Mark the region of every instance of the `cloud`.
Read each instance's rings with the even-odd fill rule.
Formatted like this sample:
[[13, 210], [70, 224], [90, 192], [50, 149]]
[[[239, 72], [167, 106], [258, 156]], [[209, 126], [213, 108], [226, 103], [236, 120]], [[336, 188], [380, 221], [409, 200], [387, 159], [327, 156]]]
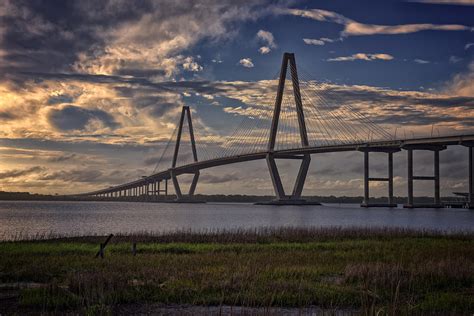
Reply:
[[474, 46], [474, 43], [467, 43], [465, 46], [465, 50], [469, 49], [470, 47]]
[[[64, 193], [90, 190], [132, 180], [149, 173], [162, 153], [175, 129], [181, 106], [189, 102], [193, 107], [193, 122], [200, 149], [213, 139], [223, 143], [235, 126], [233, 116], [270, 116], [275, 94], [276, 80], [247, 81], [219, 81], [199, 80], [206, 64], [193, 54], [198, 43], [219, 47], [220, 43], [236, 36], [242, 22], [254, 21], [269, 11], [269, 0], [247, 1], [243, 4], [228, 0], [205, 0], [205, 5], [191, 1], [175, 1], [171, 0], [130, 2], [111, 0], [107, 1], [65, 1], [57, 2], [0, 1], [1, 24], [0, 29], [0, 119], [2, 123], [0, 142], [2, 149], [2, 176], [7, 176], [0, 185], [1, 189]], [[430, 129], [432, 123], [441, 123], [457, 131], [472, 129], [472, 120], [465, 114], [473, 108], [473, 98], [455, 93], [434, 95], [415, 91], [398, 91], [374, 87], [327, 84], [317, 89], [328, 100], [335, 99], [331, 106], [336, 110], [351, 105], [360, 112], [371, 116], [388, 131], [400, 123], [417, 132]], [[252, 192], [259, 189], [248, 182], [261, 184], [272, 191], [266, 168], [258, 165], [252, 171], [254, 179], [243, 181], [234, 172], [241, 172], [242, 166], [227, 166], [203, 182], [203, 189], [213, 193], [216, 188], [232, 192]], [[247, 148], [258, 136], [258, 132], [241, 140]], [[211, 102], [217, 101], [210, 116], [201, 110]], [[273, 48], [267, 40], [257, 37], [261, 47]], [[463, 87], [469, 87], [467, 73], [462, 77]], [[221, 59], [219, 55], [212, 55], [218, 63]], [[224, 186], [218, 184], [233, 178]], [[332, 14], [322, 14], [327, 20]], [[310, 102], [304, 95], [305, 106]], [[332, 15], [337, 20], [345, 17]], [[145, 158], [150, 165], [144, 167]], [[329, 44], [329, 39], [319, 38]], [[211, 94], [215, 100], [206, 99]], [[263, 120], [263, 126], [271, 121]], [[166, 163], [159, 168], [170, 167]], [[191, 76], [198, 80], [188, 81]], [[41, 168], [32, 169], [41, 163]]]
[[463, 60], [462, 58], [455, 56], [450, 56], [449, 59], [449, 63], [454, 64], [459, 62]]
[[0, 171], [0, 179], [15, 178], [21, 177], [29, 175], [38, 173], [44, 170], [45, 169], [39, 166], [35, 166], [25, 169], [17, 169], [4, 171]]
[[[115, 131], [118, 136], [101, 136], [93, 140], [73, 138], [74, 131], [66, 131], [70, 137], [46, 141], [42, 138], [0, 139], [0, 145], [6, 147], [62, 151], [66, 155], [81, 154], [80, 158], [74, 158], [74, 168], [63, 170], [55, 164], [67, 164], [71, 162], [59, 162], [47, 161], [52, 165], [46, 170], [25, 177], [34, 178], [36, 182], [28, 182], [28, 187], [43, 192], [68, 192], [68, 187], [63, 183], [72, 183], [72, 179], [78, 180], [76, 190], [93, 189], [132, 180], [149, 173], [157, 160], [152, 158], [160, 157], [163, 149], [175, 126], [167, 128], [163, 124], [175, 124], [178, 117], [165, 116], [163, 120], [148, 117], [142, 121], [147, 123], [139, 127], [141, 120], [128, 126], [126, 112], [120, 116], [115, 112], [111, 112], [122, 127]], [[337, 114], [339, 109], [346, 111], [351, 107], [354, 111], [364, 114], [388, 131], [393, 132], [396, 126], [402, 126], [410, 137], [412, 129], [418, 136], [428, 135], [432, 125], [440, 129], [442, 135], [446, 131], [456, 131], [460, 132], [472, 130], [474, 122], [467, 113], [474, 110], [474, 97], [460, 97], [455, 93], [437, 94], [414, 91], [402, 91], [366, 86], [349, 86], [324, 83], [319, 83], [312, 91], [314, 100], [308, 99], [308, 91], [306, 83], [301, 81], [303, 101], [306, 109], [312, 103], [321, 106], [320, 111], [325, 110], [314, 95], [317, 91], [319, 97], [329, 102], [329, 107]], [[270, 118], [277, 80], [245, 81], [176, 81], [157, 83], [141, 80], [128, 80], [120, 83], [120, 87], [134, 86], [133, 91], [123, 90], [113, 98], [133, 97], [142, 100], [133, 94], [166, 92], [170, 99], [185, 90], [193, 95], [197, 92], [201, 95], [211, 94], [219, 101], [222, 111], [241, 116], [254, 116], [265, 111]], [[239, 167], [227, 166], [222, 173], [211, 173], [218, 178], [210, 179], [199, 187], [211, 192], [217, 188], [212, 185], [224, 180], [235, 171], [239, 171]], [[237, 188], [235, 192], [246, 192], [242, 180], [235, 179], [224, 191], [231, 192], [230, 187]], [[315, 118], [307, 111], [308, 126], [313, 126], [309, 137], [313, 143], [318, 135], [314, 132]], [[205, 148], [206, 138], [202, 138], [203, 130], [194, 126], [199, 145], [199, 150]], [[3, 182], [4, 188], [25, 188], [24, 180], [13, 183]], [[248, 147], [263, 129], [257, 129], [255, 134], [241, 140]], [[83, 87], [87, 90], [104, 85], [108, 87], [110, 83], [94, 83]], [[139, 112], [153, 108], [148, 99], [138, 106], [143, 106]], [[83, 157], [84, 152], [100, 156], [103, 161]], [[334, 191], [331, 178], [326, 184], [320, 183], [329, 192]], [[73, 99], [88, 104], [89, 94]], [[117, 103], [109, 109], [123, 108], [129, 110], [123, 103]], [[261, 176], [268, 182], [266, 170], [262, 176], [257, 169], [254, 173], [257, 178]], [[150, 166], [146, 169], [141, 169], [145, 156]], [[87, 169], [102, 171], [101, 175], [86, 172]], [[201, 113], [198, 108], [192, 120], [200, 118]], [[90, 79], [95, 81], [95, 76], [84, 76], [82, 80]], [[116, 175], [114, 170], [130, 170]], [[286, 94], [285, 101], [292, 99], [292, 94]], [[83, 82], [69, 81], [75, 85], [86, 84]], [[168, 163], [160, 164], [160, 168], [170, 167]], [[13, 166], [6, 168], [12, 170], [24, 170]], [[262, 128], [266, 127], [270, 120], [262, 122]], [[158, 103], [169, 102], [166, 96]], [[54, 105], [53, 109], [60, 110], [64, 105], [58, 106]], [[403, 137], [403, 131], [399, 128], [398, 135]], [[179, 114], [179, 107], [173, 106], [178, 110], [172, 113]], [[136, 120], [136, 116], [130, 116], [130, 120]], [[81, 172], [74, 178], [73, 173]], [[63, 91], [68, 95], [73, 95], [68, 91]], [[226, 127], [232, 132], [231, 125]], [[327, 127], [333, 124], [325, 122]]]
[[267, 54], [273, 49], [277, 47], [273, 34], [271, 32], [263, 30], [259, 30], [256, 35], [259, 40], [265, 44], [265, 45], [259, 48], [259, 53], [262, 54]]
[[194, 61], [193, 57], [188, 57], [184, 59], [184, 63], [182, 65], [185, 70], [193, 72], [198, 72], [203, 70], [203, 67], [196, 62]]
[[394, 57], [388, 54], [374, 54], [358, 53], [350, 56], [345, 56], [327, 59], [327, 61], [346, 61], [363, 60], [367, 61], [380, 60], [390, 60], [394, 59]]
[[251, 59], [252, 58], [244, 58], [239, 61], [239, 62], [243, 67], [250, 68], [254, 67], [254, 65]]
[[[185, 70], [197, 71], [200, 67], [186, 60], [182, 53], [204, 39], [215, 41], [231, 38], [237, 34], [239, 22], [253, 20], [268, 13], [267, 0], [253, 0], [240, 5], [230, 0], [207, 0], [205, 5], [191, 1], [184, 2], [168, 0], [160, 1], [145, 0], [132, 3], [120, 1], [83, 1], [55, 4], [44, 2], [36, 4], [29, 2], [12, 1], [2, 2], [2, 24], [0, 40], [0, 73], [19, 71], [42, 72], [77, 72], [86, 74], [154, 76], [159, 77], [171, 77]], [[62, 13], [60, 15], [50, 14], [52, 10]], [[181, 67], [184, 63], [189, 65]]]
[[429, 61], [421, 59], [414, 59], [414, 63], [415, 62], [419, 64], [426, 64], [430, 63]]
[[[343, 115], [354, 112], [362, 113], [391, 133], [398, 127], [398, 136], [403, 130], [408, 131], [412, 130], [419, 136], [428, 136], [434, 123], [440, 133], [467, 132], [474, 126], [474, 119], [465, 113], [474, 110], [474, 97], [461, 96], [457, 93], [430, 93], [415, 91], [400, 91], [367, 86], [351, 86], [322, 83], [315, 83], [308, 87], [308, 83], [300, 81], [304, 107], [313, 106], [318, 107], [322, 115], [331, 109]], [[237, 115], [254, 117], [258, 112], [270, 122], [272, 105], [274, 94], [268, 91], [274, 91], [276, 84], [275, 80], [271, 81], [260, 81], [252, 84], [243, 82], [226, 82], [235, 88], [227, 90], [223, 95], [244, 102], [245, 106], [240, 106], [225, 107], [224, 111]], [[330, 117], [335, 116], [334, 112], [327, 112], [327, 119], [322, 120], [307, 113], [308, 124], [316, 126], [323, 124], [332, 130]], [[310, 137], [314, 142], [318, 136], [316, 130], [312, 129], [313, 133]], [[346, 116], [347, 124], [358, 124], [357, 120], [352, 121]], [[290, 101], [292, 96], [287, 90], [285, 100]]]
[[443, 25], [439, 25], [426, 23], [422, 24], [385, 25], [368, 24], [360, 23], [335, 12], [325, 10], [317, 9], [304, 10], [298, 9], [280, 9], [275, 11], [276, 13], [293, 15], [311, 19], [323, 22], [330, 22], [345, 25], [341, 35], [346, 37], [351, 36], [386, 34], [406, 34], [429, 30], [460, 31], [473, 31], [474, 28], [462, 25], [453, 24]]
[[267, 44], [265, 45], [271, 48], [276, 48], [276, 45], [274, 37], [272, 33], [268, 31], [263, 30], [259, 30], [257, 33], [257, 37], [265, 43]]
[[50, 162], [56, 163], [60, 162], [64, 162], [74, 160], [79, 157], [78, 156], [77, 154], [62, 154], [60, 155], [51, 157], [47, 160]]
[[463, 72], [464, 73], [457, 74], [447, 83], [444, 89], [445, 93], [450, 94], [469, 97], [474, 97], [474, 61], [471, 61], [468, 67], [467, 71]]
[[63, 182], [84, 183], [84, 182], [95, 183], [100, 181], [104, 181], [104, 176], [103, 172], [99, 170], [89, 169], [74, 169], [72, 170], [64, 170], [51, 172], [46, 174], [39, 178], [40, 180], [44, 181], [48, 181], [59, 180]]
[[325, 44], [325, 42], [323, 40], [313, 39], [304, 38], [303, 40], [305, 44], [312, 45], [318, 45], [320, 46]]
[[429, 4], [435, 4], [454, 5], [464, 5], [469, 6], [474, 5], [474, 0], [410, 0], [410, 2], [415, 2]]
[[424, 24], [417, 24], [395, 25], [391, 26], [383, 25], [374, 25], [364, 24], [355, 22], [351, 22], [346, 25], [342, 35], [347, 36], [369, 35], [386, 34], [405, 34], [412, 33], [429, 30], [457, 31], [473, 31], [474, 28], [461, 25], [446, 25]]
[[75, 130], [82, 130], [86, 129], [87, 125], [94, 121], [98, 121], [106, 127], [113, 128], [111, 129], [118, 127], [118, 125], [111, 116], [107, 113], [101, 110], [96, 109], [90, 110], [75, 106], [69, 105], [61, 109], [55, 110], [57, 109], [51, 110], [48, 116], [49, 121], [53, 127], [64, 131]]
[[207, 174], [202, 174], [199, 179], [199, 181], [204, 183], [211, 184], [218, 184], [225, 183], [233, 181], [237, 181], [241, 179], [238, 175], [237, 173], [233, 173], [220, 175], [209, 174], [205, 173]]
[[271, 50], [270, 48], [266, 46], [261, 46], [263, 47], [260, 47], [258, 51], [259, 51], [260, 54], [268, 54]]
[[12, 109], [12, 111], [8, 111], [4, 110], [5, 111], [0, 111], [0, 120], [3, 121], [9, 121], [17, 119], [19, 117], [18, 114], [14, 113]]
[[324, 38], [320, 38], [321, 41], [326, 42], [330, 42], [331, 43], [335, 41], [334, 39], [326, 38], [322, 37]]
[[318, 9], [303, 10], [297, 9], [282, 9], [278, 12], [285, 14], [289, 14], [302, 17], [311, 19], [323, 22], [331, 22], [339, 24], [346, 24], [352, 21], [351, 20], [338, 13], [330, 11]]
[[305, 38], [302, 40], [306, 43], [304, 44], [313, 45], [317, 45], [322, 46], [320, 45], [325, 45], [325, 43], [330, 43], [334, 42], [334, 40], [329, 38], [323, 38], [325, 37], [318, 39], [311, 39]]

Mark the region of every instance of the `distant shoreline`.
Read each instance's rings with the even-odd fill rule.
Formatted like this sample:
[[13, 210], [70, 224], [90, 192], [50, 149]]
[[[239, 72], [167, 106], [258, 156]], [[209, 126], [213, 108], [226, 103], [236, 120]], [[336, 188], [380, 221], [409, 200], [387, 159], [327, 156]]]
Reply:
[[[165, 200], [164, 196], [157, 197], [152, 196], [108, 198], [104, 197], [91, 197], [67, 195], [54, 195], [34, 194], [27, 192], [10, 192], [0, 191], [0, 201], [125, 201], [156, 202], [172, 200], [176, 197], [170, 194]], [[197, 194], [193, 197], [197, 200], [203, 200], [209, 202], [218, 202], [251, 203], [273, 200], [275, 196], [245, 195], [238, 195], [240, 194], [230, 195], [219, 194], [213, 195], [207, 195]], [[316, 201], [322, 203], [360, 204], [363, 200], [363, 196], [304, 196], [301, 198], [311, 201]], [[433, 197], [423, 196], [421, 197], [416, 197], [415, 201], [419, 203], [432, 203]], [[386, 203], [387, 197], [374, 197], [370, 199], [370, 203]], [[399, 204], [406, 203], [407, 197], [394, 197], [394, 203]], [[459, 200], [459, 198], [451, 196], [442, 197], [442, 201], [454, 201]]]

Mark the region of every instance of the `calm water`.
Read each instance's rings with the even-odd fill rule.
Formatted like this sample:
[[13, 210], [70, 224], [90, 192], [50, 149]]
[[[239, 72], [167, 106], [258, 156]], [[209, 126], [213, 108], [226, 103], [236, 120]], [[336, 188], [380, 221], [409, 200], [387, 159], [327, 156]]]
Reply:
[[0, 239], [10, 239], [19, 234], [28, 235], [56, 233], [65, 235], [122, 233], [146, 231], [160, 232], [181, 229], [218, 229], [249, 228], [267, 226], [380, 226], [423, 228], [446, 230], [474, 230], [474, 211], [458, 209], [418, 209], [414, 210], [379, 208], [364, 209], [356, 205], [329, 204], [321, 206], [257, 206], [250, 204], [211, 203], [205, 204], [130, 203], [122, 202], [86, 202], [0, 201]]

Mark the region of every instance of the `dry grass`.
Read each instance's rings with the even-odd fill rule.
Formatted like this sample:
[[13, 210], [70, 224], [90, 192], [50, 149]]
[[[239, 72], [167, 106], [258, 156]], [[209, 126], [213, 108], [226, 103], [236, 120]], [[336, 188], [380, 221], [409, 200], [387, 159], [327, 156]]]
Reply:
[[[425, 237], [474, 240], [474, 231], [446, 231], [431, 229], [418, 229], [394, 227], [342, 227], [337, 226], [323, 227], [301, 227], [285, 226], [283, 227], [260, 227], [252, 229], [209, 229], [199, 230], [185, 229], [168, 232], [151, 232], [147, 231], [131, 233], [119, 233], [114, 236], [114, 242], [128, 242], [132, 241], [143, 242], [172, 243], [170, 242], [191, 243], [254, 243], [285, 242], [306, 242], [315, 241], [371, 238], [372, 239], [385, 239], [405, 237]], [[73, 235], [60, 235], [52, 232], [48, 233], [39, 233], [31, 235], [21, 232], [12, 237], [0, 239], [6, 241], [50, 241], [55, 242], [59, 241], [92, 242], [101, 242], [106, 236], [96, 235], [81, 236]]]
[[[285, 228], [277, 229], [263, 228], [258, 230], [193, 232], [181, 231], [169, 234], [145, 234], [115, 236], [106, 250], [105, 260], [95, 259], [99, 241], [103, 242], [103, 237], [74, 237], [49, 240], [6, 242], [0, 243], [0, 283], [35, 282], [42, 286], [18, 290], [17, 307], [23, 311], [75, 311], [92, 314], [115, 313], [124, 304], [138, 304], [222, 306], [236, 306], [270, 308], [305, 308], [317, 306], [327, 311], [356, 311], [365, 315], [436, 314], [466, 314], [474, 312], [474, 234], [394, 229], [346, 229], [338, 228], [314, 229]], [[138, 254], [134, 258], [130, 251], [131, 241], [138, 242]]]

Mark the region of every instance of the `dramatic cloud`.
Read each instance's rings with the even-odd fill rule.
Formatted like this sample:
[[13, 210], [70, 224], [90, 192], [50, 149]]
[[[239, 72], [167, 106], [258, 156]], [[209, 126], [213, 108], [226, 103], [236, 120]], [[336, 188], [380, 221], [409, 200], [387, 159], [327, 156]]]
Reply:
[[474, 28], [468, 26], [452, 24], [446, 25], [439, 25], [426, 23], [422, 24], [387, 25], [380, 25], [359, 23], [340, 14], [330, 11], [318, 9], [301, 10], [299, 9], [278, 9], [276, 13], [293, 15], [311, 19], [323, 22], [330, 22], [344, 25], [344, 29], [341, 33], [342, 36], [356, 36], [365, 35], [388, 34], [404, 34], [430, 30], [459, 31], [473, 31]]
[[380, 60], [390, 60], [394, 59], [394, 57], [388, 54], [374, 54], [358, 53], [350, 56], [346, 56], [327, 59], [327, 61], [346, 61], [363, 60], [367, 61]]
[[251, 59], [252, 58], [244, 58], [239, 61], [239, 62], [243, 67], [250, 68], [254, 67], [254, 65]]
[[25, 169], [19, 170], [20, 169], [10, 170], [0, 172], [0, 179], [15, 178], [21, 177], [37, 173], [43, 171], [43, 168], [39, 166], [36, 166]]
[[[170, 0], [156, 1], [148, 0], [131, 2], [122, 0], [85, 1], [0, 1], [0, 143], [0, 189], [49, 193], [68, 193], [91, 190], [130, 181], [151, 173], [159, 161], [158, 170], [170, 168], [169, 152], [174, 146], [169, 140], [176, 128], [182, 105], [192, 105], [192, 114], [200, 159], [234, 149], [236, 145], [248, 151], [253, 150], [256, 141], [264, 145], [275, 98], [276, 80], [251, 81], [252, 70], [246, 74], [247, 81], [233, 81], [232, 71], [236, 66], [236, 52], [226, 53], [234, 48], [233, 38], [240, 38], [239, 27], [282, 9], [284, 13], [342, 25], [343, 35], [390, 34], [427, 29], [470, 29], [466, 26], [425, 24], [385, 26], [361, 24], [333, 12], [320, 10], [289, 11], [283, 8], [288, 2], [253, 0], [242, 3], [229, 0], [179, 1]], [[391, 133], [398, 127], [398, 135], [426, 135], [435, 123], [435, 130], [461, 132], [472, 130], [473, 116], [472, 69], [452, 78], [441, 93], [435, 94], [365, 86], [353, 86], [302, 82], [302, 95], [312, 142], [322, 142], [326, 133], [316, 130], [323, 125], [329, 128], [340, 122], [344, 113], [361, 113]], [[264, 161], [231, 166], [211, 171], [212, 176], [203, 172], [197, 192], [253, 193], [272, 194], [272, 187]], [[314, 188], [314, 193], [329, 192], [359, 193], [360, 179], [358, 172], [348, 170], [346, 174], [338, 174], [339, 179], [309, 179], [308, 188]], [[267, 54], [277, 47], [274, 36], [261, 24], [245, 40], [257, 42], [260, 54]], [[345, 156], [336, 155], [329, 158], [322, 173], [330, 175], [333, 169], [341, 170], [340, 162], [357, 160], [358, 153]], [[258, 127], [243, 138], [231, 136], [242, 120], [259, 122]], [[341, 58], [359, 60], [389, 60], [387, 54], [357, 54]], [[324, 38], [304, 38], [306, 44], [312, 45], [340, 40]], [[295, 121], [294, 111], [284, 110], [281, 126]], [[253, 67], [252, 54], [243, 58], [238, 65]], [[285, 90], [284, 104], [291, 105], [295, 98]], [[327, 115], [323, 123], [317, 122], [317, 110]], [[183, 140], [182, 159], [193, 158], [185, 149]], [[227, 73], [231, 72], [227, 81], [215, 81]], [[291, 139], [290, 128], [280, 134]], [[314, 84], [316, 88], [308, 92], [307, 87]], [[278, 144], [283, 146], [285, 137], [281, 137]], [[231, 49], [219, 50], [227, 44]], [[301, 41], [301, 36], [292, 40]]]
[[467, 43], [465, 46], [465, 50], [469, 49], [470, 47], [474, 46], [474, 43]]
[[50, 14], [52, 4], [35, 5], [28, 2], [2, 1], [1, 51], [0, 56], [2, 62], [0, 67], [25, 71], [69, 72], [73, 71], [88, 74], [119, 75], [146, 75], [160, 77], [170, 77], [180, 72], [180, 64], [184, 70], [196, 71], [201, 69], [181, 53], [204, 39], [217, 40], [230, 38], [236, 34], [236, 23], [257, 18], [266, 13], [265, 0], [257, 0], [248, 2], [244, 5], [228, 0], [222, 1], [209, 0], [204, 3], [196, 3], [192, 1], [143, 1], [131, 3], [107, 0], [99, 3], [92, 1], [73, 1], [54, 5], [55, 12], [62, 12], [61, 16]]
[[118, 127], [118, 125], [114, 120], [112, 116], [105, 112], [97, 109], [93, 110], [89, 110], [79, 107], [69, 105], [59, 110], [52, 110], [49, 114], [48, 118], [50, 122], [55, 128], [66, 131], [69, 130], [81, 130], [85, 129], [87, 125], [95, 121], [99, 122], [105, 126], [113, 129], [114, 128]]

